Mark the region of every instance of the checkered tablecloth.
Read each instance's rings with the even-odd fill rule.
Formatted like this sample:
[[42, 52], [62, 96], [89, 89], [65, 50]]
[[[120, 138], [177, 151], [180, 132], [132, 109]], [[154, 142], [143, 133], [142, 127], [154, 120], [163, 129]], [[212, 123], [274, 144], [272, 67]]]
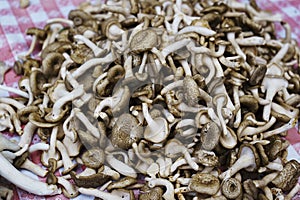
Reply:
[[[0, 0], [0, 61], [3, 61], [9, 65], [12, 66], [14, 62], [18, 57], [26, 52], [30, 45], [32, 38], [24, 33], [28, 27], [36, 27], [43, 28], [47, 19], [57, 17], [67, 17], [69, 11], [73, 9], [82, 2], [87, 0], [30, 0], [30, 6], [25, 9], [19, 8], [19, 0]], [[271, 11], [275, 13], [279, 13], [283, 16], [284, 20], [290, 24], [293, 32], [292, 37], [300, 42], [300, 0], [257, 0], [258, 5], [263, 9]], [[289, 148], [289, 157], [296, 159], [300, 162], [300, 138], [297, 129], [291, 129], [287, 138], [293, 146]], [[16, 189], [14, 197], [15, 200], [22, 199], [22, 200], [29, 199], [42, 199], [53, 200], [66, 199], [63, 195], [59, 195], [52, 197], [38, 197], [18, 189]], [[5, 80], [5, 84], [12, 86], [16, 86], [17, 76], [10, 70], [6, 75]], [[278, 37], [284, 37], [284, 30], [278, 29]], [[81, 195], [75, 199], [94, 199]], [[300, 195], [293, 199], [300, 199]], [[9, 95], [4, 93], [0, 93], [0, 95]], [[38, 163], [38, 158], [34, 160]], [[242, 0], [243, 2], [247, 2], [247, 0]]]

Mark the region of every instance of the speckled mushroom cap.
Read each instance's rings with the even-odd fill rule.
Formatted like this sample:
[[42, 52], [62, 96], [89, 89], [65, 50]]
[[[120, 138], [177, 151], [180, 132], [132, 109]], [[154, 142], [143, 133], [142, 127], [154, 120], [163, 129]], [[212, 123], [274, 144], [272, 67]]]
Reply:
[[130, 149], [133, 143], [138, 141], [141, 137], [143, 130], [141, 126], [139, 126], [137, 119], [130, 114], [126, 113], [124, 113], [119, 117], [114, 126], [112, 130], [111, 141], [113, 145], [122, 149]]
[[221, 133], [220, 129], [216, 123], [212, 121], [203, 126], [201, 133], [201, 135], [200, 139], [202, 143], [202, 147], [204, 150], [208, 150], [208, 151], [212, 150], [216, 147], [219, 142], [220, 135]]
[[283, 169], [275, 178], [272, 182], [275, 186], [283, 190], [284, 191], [288, 191], [292, 189], [295, 185], [297, 182], [300, 175], [300, 165], [296, 160], [292, 160], [287, 163], [286, 164]]
[[248, 143], [245, 143], [241, 145], [239, 149], [238, 156], [239, 158], [245, 149], [243, 148], [247, 148], [251, 150], [252, 151], [255, 158], [255, 165], [252, 165], [244, 169], [247, 171], [253, 171], [257, 170], [260, 165], [261, 161], [260, 162], [260, 157], [255, 147], [252, 145]]
[[193, 175], [189, 185], [188, 187], [193, 191], [195, 191], [199, 193], [204, 194], [212, 195], [216, 194], [220, 187], [220, 182], [218, 178], [211, 174], [203, 173], [198, 173], [194, 175]]

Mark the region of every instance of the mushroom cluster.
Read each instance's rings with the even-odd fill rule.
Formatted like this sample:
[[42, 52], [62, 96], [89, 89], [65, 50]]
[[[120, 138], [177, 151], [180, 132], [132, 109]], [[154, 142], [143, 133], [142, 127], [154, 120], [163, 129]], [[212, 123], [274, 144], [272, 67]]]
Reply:
[[[15, 73], [22, 76], [18, 83], [19, 89], [0, 85], [0, 89], [15, 93], [18, 97], [0, 98], [0, 130], [19, 134], [19, 140], [15, 142], [0, 134], [0, 176], [24, 190], [39, 195], [53, 195], [61, 193], [71, 199], [80, 194], [91, 195], [104, 200], [119, 199], [149, 199], [153, 200], [194, 199], [291, 199], [299, 190], [300, 164], [295, 160], [287, 160], [287, 148], [290, 144], [285, 138], [288, 130], [295, 126], [299, 116], [300, 97], [299, 50], [296, 41], [291, 38], [291, 28], [281, 17], [260, 9], [253, 0], [246, 4], [232, 0], [226, 1], [206, 0], [202, 1], [168, 0], [159, 1], [143, 0], [108, 0], [104, 3], [84, 3], [69, 13], [68, 19], [56, 18], [48, 20], [44, 28], [29, 28], [26, 33], [33, 37], [30, 49], [13, 66]], [[19, 171], [24, 169], [44, 178], [45, 182], [32, 179]], [[275, 28], [276, 23], [285, 28], [285, 38], [277, 38]], [[0, 187], [0, 195], [11, 199], [11, 190]], [[40, 166], [31, 160], [33, 154], [40, 154]], [[39, 42], [41, 49], [38, 54], [33, 54]], [[32, 142], [36, 137], [40, 142]]]

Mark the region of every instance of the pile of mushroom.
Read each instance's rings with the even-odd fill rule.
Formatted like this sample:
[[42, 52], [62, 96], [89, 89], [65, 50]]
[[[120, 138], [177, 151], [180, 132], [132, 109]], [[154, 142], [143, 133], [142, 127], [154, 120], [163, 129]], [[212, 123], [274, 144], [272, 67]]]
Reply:
[[[62, 193], [70, 199], [80, 194], [91, 195], [104, 200], [133, 199], [169, 200], [176, 199], [291, 199], [299, 190], [300, 164], [295, 160], [287, 160], [287, 148], [290, 144], [285, 138], [288, 130], [295, 126], [299, 116], [300, 97], [299, 50], [296, 41], [291, 38], [291, 28], [281, 17], [259, 9], [254, 0], [246, 4], [231, 0], [225, 1], [206, 0], [202, 1], [168, 0], [159, 1], [143, 0], [107, 0], [105, 4], [84, 3], [77, 9], [70, 12], [67, 19], [56, 18], [48, 20], [45, 28], [31, 28], [26, 32], [33, 37], [30, 50], [15, 63], [14, 70], [20, 77], [18, 89], [1, 85], [0, 89], [17, 94], [9, 98], [0, 97], [0, 127], [2, 132], [7, 131], [20, 135], [17, 142], [7, 139], [4, 134], [0, 133], [0, 175], [20, 188], [38, 195], [53, 195]], [[21, 168], [28, 170], [40, 177], [44, 177], [46, 182], [35, 180], [20, 172]], [[285, 38], [277, 38], [274, 27], [277, 22], [285, 29]], [[34, 163], [31, 159], [39, 151], [41, 155], [41, 165]], [[0, 195], [9, 197], [9, 190], [4, 190]], [[41, 43], [40, 53], [34, 53], [38, 48]]]

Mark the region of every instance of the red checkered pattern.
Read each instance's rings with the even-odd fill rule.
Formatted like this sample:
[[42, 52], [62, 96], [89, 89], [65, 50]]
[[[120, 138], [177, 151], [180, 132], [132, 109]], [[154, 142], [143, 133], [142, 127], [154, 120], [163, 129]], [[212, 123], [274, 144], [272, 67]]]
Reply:
[[[43, 28], [47, 19], [57, 17], [67, 17], [68, 13], [78, 5], [85, 0], [30, 0], [30, 6], [25, 9], [19, 8], [19, 0], [0, 0], [0, 61], [4, 61], [11, 66], [18, 57], [26, 52], [30, 45], [31, 41], [31, 37], [25, 34], [26, 29], [30, 27], [36, 27]], [[282, 15], [284, 20], [290, 24], [293, 32], [292, 37], [300, 43], [300, 1], [296, 0], [257, 0], [258, 5], [263, 9], [271, 11], [274, 13], [278, 13]], [[293, 146], [289, 150], [289, 157], [294, 158], [300, 161], [300, 137], [297, 130], [293, 129], [289, 133], [287, 138]], [[19, 189], [15, 190], [14, 200], [24, 200], [28, 199], [45, 200], [56, 200], [60, 199], [62, 200], [66, 199], [63, 195], [59, 195], [52, 197], [40, 197], [30, 194]], [[10, 86], [16, 86], [17, 76], [11, 71], [6, 74], [5, 83]], [[278, 30], [278, 37], [284, 37], [284, 30]], [[93, 198], [81, 195], [75, 199], [93, 199]], [[37, 154], [32, 160], [37, 163], [39, 160]], [[293, 198], [300, 200], [300, 195]], [[247, 4], [248, 0], [241, 0]], [[7, 94], [0, 93], [0, 95], [9, 95]]]

